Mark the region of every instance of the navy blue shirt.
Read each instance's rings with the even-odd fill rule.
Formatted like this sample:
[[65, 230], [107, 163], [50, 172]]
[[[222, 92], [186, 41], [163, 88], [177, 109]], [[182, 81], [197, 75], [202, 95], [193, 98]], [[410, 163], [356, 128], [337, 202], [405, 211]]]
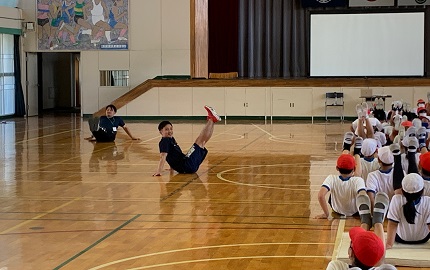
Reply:
[[176, 171], [181, 173], [185, 172], [183, 168], [186, 158], [180, 147], [177, 143], [173, 137], [162, 137], [159, 143], [159, 147], [160, 153], [167, 153], [166, 161], [170, 166], [172, 168]]
[[116, 130], [119, 126], [123, 127], [125, 124], [122, 118], [118, 116], [110, 118], [109, 118], [105, 116], [101, 116], [99, 122], [99, 126], [106, 129], [106, 132], [117, 132], [113, 130], [113, 128], [114, 126]]
[[123, 127], [125, 124], [122, 118], [117, 116], [115, 116], [111, 118], [109, 118], [105, 116], [101, 116], [99, 120], [99, 125], [101, 129], [105, 132], [107, 136], [113, 138], [113, 140], [115, 139], [118, 127]]

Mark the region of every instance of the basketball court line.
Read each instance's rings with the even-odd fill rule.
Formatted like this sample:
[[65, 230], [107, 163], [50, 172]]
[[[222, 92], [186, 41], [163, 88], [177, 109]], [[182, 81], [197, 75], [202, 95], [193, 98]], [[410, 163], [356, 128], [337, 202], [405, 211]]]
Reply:
[[[257, 246], [280, 245], [333, 245], [333, 243], [311, 243], [289, 242], [285, 242], [281, 243], [255, 243], [233, 244], [219, 245], [196, 247], [170, 250], [152, 253], [126, 258], [119, 260], [114, 261], [101, 265], [88, 269], [91, 270], [96, 270], [100, 269], [120, 263], [124, 262], [143, 258], [148, 257], [157, 256], [166, 254], [173, 253], [188, 251], [208, 249], [228, 248], [235, 247]], [[245, 257], [227, 257], [210, 259], [196, 260], [185, 261], [175, 262], [164, 264], [153, 265], [142, 268], [132, 268], [135, 269], [143, 269], [164, 266], [179, 264], [217, 260], [241, 259], [266, 258], [323, 258], [327, 258], [327, 256], [249, 256]]]
[[142, 267], [134, 268], [129, 268], [126, 270], [134, 270], [147, 269], [175, 265], [186, 264], [203, 262], [220, 261], [227, 260], [231, 261], [232, 260], [253, 259], [258, 259], [279, 258], [328, 258], [325, 256], [300, 256], [296, 255], [290, 256], [278, 256], [272, 255], [274, 256], [249, 256], [233, 257], [213, 258], [207, 259], [191, 260], [174, 262], [161, 264], [151, 265]]
[[26, 142], [28, 142], [41, 139], [44, 138], [50, 137], [62, 134], [74, 132], [78, 131], [82, 131], [79, 129], [71, 129], [66, 131], [54, 133], [42, 136], [34, 137], [36, 138], [27, 139], [19, 141], [16, 141], [15, 144], [20, 144]]
[[248, 169], [260, 167], [269, 167], [280, 166], [284, 166], [284, 164], [266, 164], [264, 165], [251, 165], [243, 167], [239, 167], [222, 171], [218, 173], [217, 174], [217, 178], [225, 182], [226, 182], [239, 185], [255, 187], [258, 187], [270, 189], [291, 190], [297, 191], [308, 190], [310, 189], [297, 189], [285, 187], [268, 186], [267, 184], [255, 184], [238, 182], [230, 180], [227, 179], [222, 176], [224, 173], [227, 173], [235, 170]]
[[[327, 144], [325, 143], [313, 143], [312, 141], [306, 140], [297, 140], [289, 138], [285, 139], [281, 138], [284, 136], [286, 136], [288, 135], [276, 136], [265, 130], [254, 124], [252, 124], [252, 125], [260, 130], [270, 136], [269, 139], [269, 140], [282, 143], [291, 143], [296, 144], [311, 145], [315, 146], [316, 145], [324, 146]], [[301, 139], [304, 136], [300, 136]]]
[[94, 247], [112, 235], [130, 223], [142, 215], [138, 214], [110, 232], [106, 235], [101, 238], [86, 248], [73, 256], [56, 267], [53, 269], [55, 270], [59, 269], [71, 262]]
[[42, 217], [52, 213], [57, 210], [62, 208], [68, 205], [81, 199], [80, 197], [78, 198], [76, 198], [68, 202], [61, 205], [41, 214], [34, 217], [28, 220], [18, 224], [8, 229], [1, 232], [0, 231], [0, 235], [6, 234], [29, 223]]

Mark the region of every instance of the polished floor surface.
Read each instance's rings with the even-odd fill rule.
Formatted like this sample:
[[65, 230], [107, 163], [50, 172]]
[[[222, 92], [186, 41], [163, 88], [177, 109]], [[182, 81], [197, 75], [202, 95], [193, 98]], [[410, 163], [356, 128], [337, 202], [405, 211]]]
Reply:
[[[232, 121], [217, 123], [212, 139], [207, 143], [209, 154], [196, 174], [181, 175], [167, 171], [160, 177], [153, 177], [159, 161], [158, 143], [160, 138], [157, 128], [158, 122], [146, 121], [126, 121], [132, 132], [141, 141], [130, 141], [124, 131], [120, 130], [115, 143], [92, 143], [83, 139], [90, 135], [86, 121], [74, 115], [50, 116], [2, 121], [0, 125], [0, 269], [176, 269], [324, 269], [335, 253], [341, 233], [360, 223], [356, 218], [321, 220], [313, 218], [321, 212], [316, 195], [327, 174], [336, 173], [335, 161], [341, 150], [342, 138], [350, 123], [337, 121], [313, 123], [297, 122]], [[185, 152], [190, 147], [204, 125], [204, 121], [181, 122], [173, 121], [175, 138]]]

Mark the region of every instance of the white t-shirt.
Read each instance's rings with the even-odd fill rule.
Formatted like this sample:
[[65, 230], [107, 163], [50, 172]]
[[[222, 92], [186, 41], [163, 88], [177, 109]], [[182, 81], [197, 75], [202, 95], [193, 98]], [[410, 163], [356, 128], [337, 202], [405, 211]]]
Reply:
[[415, 219], [415, 224], [409, 224], [406, 220], [403, 213], [403, 206], [406, 202], [406, 199], [403, 195], [397, 194], [393, 196], [390, 204], [387, 217], [388, 219], [398, 223], [397, 232], [400, 238], [406, 241], [417, 241], [422, 240], [427, 237], [429, 233], [428, 224], [430, 224], [430, 197], [422, 196], [420, 201], [415, 207], [417, 211]]
[[428, 180], [424, 179], [424, 187], [423, 196], [430, 196], [430, 180]]
[[384, 173], [379, 170], [369, 173], [366, 181], [367, 191], [370, 191], [375, 193], [379, 192], [383, 192], [387, 194], [391, 200], [394, 194], [393, 181], [393, 169], [391, 169], [388, 173]]
[[[344, 262], [335, 260], [337, 261], [331, 261], [328, 265], [326, 269], [327, 270], [362, 270], [358, 267], [352, 267], [350, 268], [348, 264]], [[374, 267], [370, 269], [372, 270], [380, 270], [397, 269], [392, 265], [384, 264], [379, 267]]]
[[327, 187], [331, 194], [331, 205], [333, 210], [338, 213], [343, 215], [350, 216], [354, 215], [358, 210], [356, 204], [356, 196], [360, 190], [366, 190], [364, 180], [360, 177], [351, 177], [347, 180], [342, 180], [339, 175], [329, 175], [323, 182], [322, 186]]
[[[381, 129], [382, 129], [382, 125], [380, 121], [377, 118], [369, 117], [370, 124], [374, 127], [377, 126], [379, 131], [380, 128]], [[355, 132], [353, 132], [357, 135], [359, 134], [357, 133], [358, 123], [359, 119], [357, 119], [352, 123], [352, 127]], [[363, 125], [366, 126], [366, 122], [364, 121]], [[362, 121], [361, 118], [360, 120]]]
[[367, 182], [367, 178], [369, 173], [375, 171], [379, 169], [379, 163], [377, 158], [374, 158], [373, 161], [368, 161], [362, 158], [359, 160], [361, 161], [362, 173], [361, 177]]
[[[401, 154], [401, 157], [402, 167], [405, 172], [408, 172], [409, 162], [405, 153]], [[421, 153], [417, 152], [415, 155], [415, 160], [418, 168], [419, 160]]]

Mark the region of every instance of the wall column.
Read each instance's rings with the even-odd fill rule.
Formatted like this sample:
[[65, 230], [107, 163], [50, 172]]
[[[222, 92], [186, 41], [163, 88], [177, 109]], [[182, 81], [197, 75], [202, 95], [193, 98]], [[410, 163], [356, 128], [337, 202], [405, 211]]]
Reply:
[[208, 0], [191, 0], [190, 3], [191, 8], [190, 17], [191, 20], [190, 25], [190, 34], [191, 42], [190, 40], [191, 52], [191, 66], [191, 77], [201, 77], [208, 78], [208, 21]]

